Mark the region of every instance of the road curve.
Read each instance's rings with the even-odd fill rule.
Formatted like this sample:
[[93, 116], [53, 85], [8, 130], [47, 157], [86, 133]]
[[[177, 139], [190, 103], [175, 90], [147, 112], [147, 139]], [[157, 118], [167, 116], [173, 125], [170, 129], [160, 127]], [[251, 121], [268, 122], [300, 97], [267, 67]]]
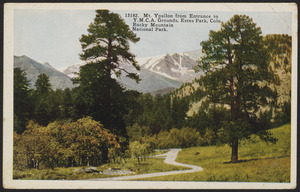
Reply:
[[128, 180], [145, 178], [161, 176], [172, 175], [176, 174], [189, 173], [201, 171], [203, 170], [202, 167], [194, 165], [181, 163], [175, 161], [179, 152], [182, 149], [169, 149], [171, 150], [166, 153], [154, 156], [154, 157], [165, 156], [166, 156], [164, 163], [191, 168], [192, 169], [184, 170], [173, 171], [163, 172], [151, 173], [135, 175], [126, 176], [112, 177], [106, 178], [90, 179], [88, 180], [101, 181], [115, 181]]

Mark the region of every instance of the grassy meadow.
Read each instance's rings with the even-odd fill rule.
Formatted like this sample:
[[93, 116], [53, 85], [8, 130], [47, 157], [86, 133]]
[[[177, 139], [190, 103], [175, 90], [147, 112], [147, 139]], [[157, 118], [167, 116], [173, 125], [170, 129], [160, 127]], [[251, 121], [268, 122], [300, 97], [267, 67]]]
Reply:
[[[85, 167], [72, 167], [66, 168], [58, 167], [53, 170], [51, 169], [29, 169], [22, 171], [18, 171], [14, 170], [13, 175], [13, 179], [37, 180], [81, 180], [95, 178], [113, 177], [114, 176], [100, 174], [96, 173], [85, 173], [73, 172], [74, 170], [82, 168], [87, 168]], [[145, 161], [138, 163], [136, 159], [130, 159], [132, 158], [126, 160], [126, 164], [123, 160], [118, 163], [110, 163], [102, 165], [96, 168], [100, 171], [103, 171], [109, 168], [118, 168], [124, 170], [130, 170], [138, 174], [169, 171], [180, 170], [188, 169], [187, 168], [178, 166], [171, 165], [163, 163], [164, 159], [158, 158], [149, 158]], [[120, 175], [114, 175], [117, 176], [122, 176]]]
[[[259, 182], [290, 182], [290, 131], [291, 127], [289, 124], [270, 130], [278, 140], [276, 144], [268, 143], [262, 141], [256, 136], [252, 136], [250, 140], [242, 141], [239, 147], [239, 163], [229, 163], [231, 154], [231, 149], [228, 145], [222, 146], [208, 146], [187, 148], [180, 151], [176, 161], [184, 163], [198, 165], [202, 167], [204, 171], [192, 173], [142, 179], [139, 180], [168, 181], [214, 181]], [[79, 180], [95, 178], [114, 177], [95, 173], [73, 173], [72, 171], [84, 167], [70, 167], [71, 168], [40, 169], [29, 169], [22, 171], [14, 171], [13, 174], [14, 179], [43, 180], [43, 179], [54, 180]], [[187, 169], [184, 167], [176, 166], [163, 163], [164, 159], [160, 158], [149, 158], [145, 161], [138, 163], [136, 159], [131, 159], [123, 160], [116, 163], [110, 163], [97, 167], [98, 171], [103, 171], [109, 168], [119, 168], [123, 170], [129, 170], [133, 171], [137, 174], [161, 172]], [[156, 154], [164, 153], [166, 151], [155, 151]]]
[[179, 153], [176, 161], [191, 164], [198, 165], [202, 167], [204, 171], [192, 173], [142, 179], [141, 180], [173, 181], [220, 181], [243, 182], [290, 182], [290, 133], [291, 125], [285, 125], [280, 127], [272, 129], [271, 131], [278, 140], [276, 144], [268, 143], [260, 140], [256, 136], [252, 136], [250, 140], [242, 141], [239, 147], [239, 162], [234, 164], [230, 163], [231, 149], [228, 145], [224, 146], [216, 146], [196, 147], [184, 149]]

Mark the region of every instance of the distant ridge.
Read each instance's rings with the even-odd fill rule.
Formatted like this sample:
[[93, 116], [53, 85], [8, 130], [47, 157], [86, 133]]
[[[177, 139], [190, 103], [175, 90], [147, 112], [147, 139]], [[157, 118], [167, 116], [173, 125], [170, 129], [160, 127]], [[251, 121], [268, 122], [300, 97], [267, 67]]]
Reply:
[[31, 88], [35, 88], [35, 83], [37, 79], [40, 74], [45, 74], [50, 77], [49, 78], [50, 83], [53, 90], [70, 88], [71, 89], [75, 87], [75, 86], [72, 82], [70, 77], [52, 67], [49, 63], [45, 62], [41, 63], [34, 60], [24, 55], [22, 56], [14, 56], [14, 68], [20, 68], [25, 71], [27, 75], [26, 76], [29, 81], [29, 87]]
[[[125, 87], [129, 89], [136, 90], [143, 93], [150, 93], [154, 95], [159, 94], [164, 94], [179, 88], [182, 84], [186, 82], [190, 82], [196, 78], [199, 78], [202, 73], [195, 73], [194, 68], [197, 63], [195, 57], [201, 54], [200, 50], [189, 51], [191, 52], [167, 54], [161, 55], [148, 57], [136, 58], [137, 62], [141, 66], [141, 70], [137, 71], [134, 67], [124, 62], [121, 67], [125, 68], [127, 71], [134, 72], [138, 73], [142, 80], [138, 85], [133, 79], [127, 78], [125, 74], [123, 74], [119, 77], [113, 76], [117, 81]], [[85, 63], [78, 63], [67, 67], [60, 70], [71, 78], [73, 78], [77, 76], [74, 74], [79, 72], [80, 68]]]

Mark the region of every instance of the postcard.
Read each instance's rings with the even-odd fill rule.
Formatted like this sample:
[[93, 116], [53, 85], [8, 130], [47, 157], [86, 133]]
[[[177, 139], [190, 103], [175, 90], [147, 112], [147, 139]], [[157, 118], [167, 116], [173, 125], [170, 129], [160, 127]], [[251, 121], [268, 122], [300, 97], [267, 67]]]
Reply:
[[292, 189], [296, 188], [297, 152], [297, 81], [298, 9], [296, 3], [4, 3], [4, 34], [3, 157], [3, 186], [7, 189]]

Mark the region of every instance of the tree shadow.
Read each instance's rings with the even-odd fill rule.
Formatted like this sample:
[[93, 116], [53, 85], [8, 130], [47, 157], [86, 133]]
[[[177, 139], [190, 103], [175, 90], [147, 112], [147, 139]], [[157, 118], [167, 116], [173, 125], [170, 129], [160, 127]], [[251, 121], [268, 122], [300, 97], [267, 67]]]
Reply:
[[242, 160], [238, 160], [238, 162], [234, 162], [234, 163], [230, 161], [224, 162], [224, 164], [235, 164], [247, 162], [252, 161], [263, 160], [270, 159], [274, 159], [288, 157], [290, 156], [279, 156], [277, 157], [273, 157], [259, 158], [248, 159]]

